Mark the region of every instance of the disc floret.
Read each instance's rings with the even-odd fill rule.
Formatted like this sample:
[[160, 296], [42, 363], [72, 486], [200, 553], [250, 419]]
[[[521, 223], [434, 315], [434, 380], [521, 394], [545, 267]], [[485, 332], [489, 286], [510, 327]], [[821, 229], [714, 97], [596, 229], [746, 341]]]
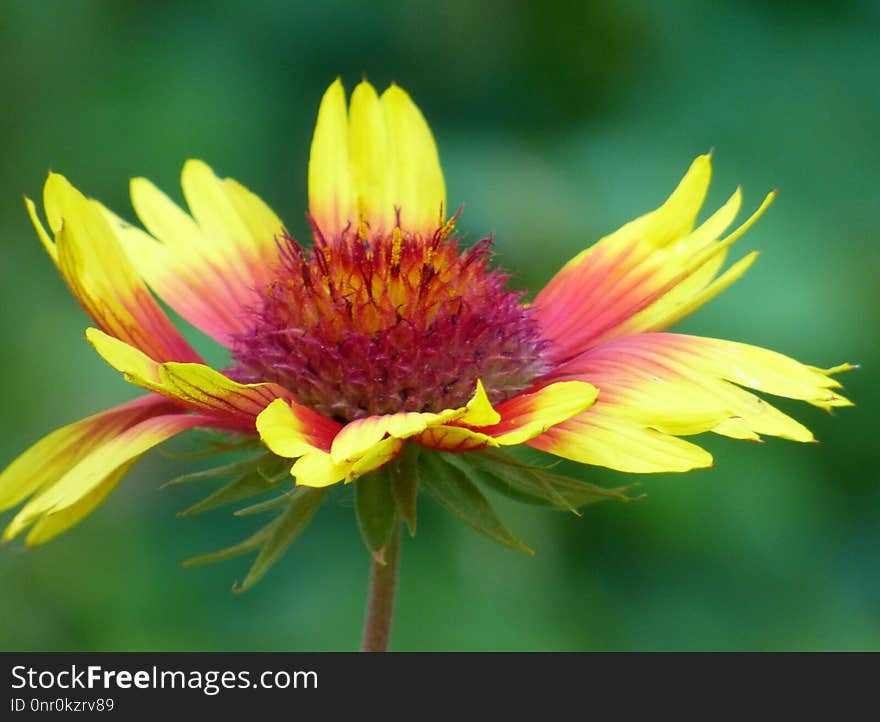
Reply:
[[394, 228], [391, 234], [368, 240], [344, 236], [329, 242], [318, 234], [314, 246], [309, 250], [285, 235], [275, 280], [264, 289], [261, 305], [254, 310], [250, 331], [235, 338], [232, 347], [239, 378], [274, 381], [293, 391], [300, 403], [339, 421], [403, 411], [434, 412], [461, 406], [472, 396], [476, 379], [481, 379], [494, 403], [527, 389], [532, 380], [547, 370], [538, 323], [522, 301], [522, 293], [505, 288], [509, 276], [489, 266], [491, 239], [484, 239], [463, 250], [450, 222], [428, 238]]

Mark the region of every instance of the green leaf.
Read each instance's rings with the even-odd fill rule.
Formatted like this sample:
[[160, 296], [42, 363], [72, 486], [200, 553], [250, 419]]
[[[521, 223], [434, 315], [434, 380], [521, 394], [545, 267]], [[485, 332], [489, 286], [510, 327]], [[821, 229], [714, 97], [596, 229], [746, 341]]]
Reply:
[[496, 450], [485, 451], [457, 455], [445, 454], [447, 462], [459, 467], [472, 478], [515, 500], [537, 505], [552, 506], [578, 513], [577, 509], [588, 504], [604, 501], [633, 502], [643, 497], [631, 497], [626, 495], [636, 484], [610, 489], [549, 472], [544, 468], [528, 464], [506, 453]]
[[388, 543], [396, 520], [396, 511], [394, 499], [391, 493], [390, 480], [388, 471], [384, 469], [359, 478], [355, 483], [355, 506], [358, 525], [365, 543], [370, 551], [375, 554]]
[[486, 498], [461, 469], [448, 463], [442, 454], [437, 453], [422, 454], [422, 465], [426, 472], [422, 477], [421, 482], [425, 489], [439, 504], [476, 530], [488, 536], [500, 544], [534, 555], [535, 552], [516, 538], [497, 517]]
[[240, 593], [246, 591], [260, 580], [308, 525], [319, 507], [325, 491], [323, 488], [298, 487], [295, 493], [291, 495], [290, 507], [265, 527], [269, 530], [261, 546], [260, 551], [242, 583], [233, 587], [233, 592]]
[[407, 443], [398, 459], [390, 466], [391, 492], [399, 512], [406, 523], [411, 536], [415, 536], [417, 517], [417, 499], [419, 483], [419, 469], [418, 458], [420, 447], [415, 443]]

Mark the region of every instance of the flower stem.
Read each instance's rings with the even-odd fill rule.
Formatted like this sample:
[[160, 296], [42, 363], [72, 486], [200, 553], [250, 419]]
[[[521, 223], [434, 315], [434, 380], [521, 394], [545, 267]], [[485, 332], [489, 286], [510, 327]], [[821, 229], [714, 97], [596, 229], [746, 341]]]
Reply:
[[401, 531], [400, 519], [396, 519], [389, 543], [384, 548], [384, 563], [378, 561], [375, 555], [372, 560], [370, 586], [362, 644], [362, 652], [383, 652], [388, 650], [392, 624], [399, 566]]

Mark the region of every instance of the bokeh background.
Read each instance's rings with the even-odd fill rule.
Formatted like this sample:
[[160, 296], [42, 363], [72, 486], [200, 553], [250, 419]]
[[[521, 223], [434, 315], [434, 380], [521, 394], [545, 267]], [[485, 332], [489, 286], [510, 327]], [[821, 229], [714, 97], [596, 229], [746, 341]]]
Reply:
[[[466, 203], [462, 226], [472, 239], [495, 231], [499, 263], [516, 272], [514, 284], [537, 289], [574, 252], [663, 200], [695, 155], [714, 147], [716, 172], [708, 207], [716, 207], [741, 182], [749, 208], [775, 186], [781, 196], [736, 253], [759, 248], [764, 254], [743, 280], [682, 325], [681, 330], [765, 345], [819, 366], [858, 360], [863, 368], [843, 379], [858, 406], [831, 417], [806, 405], [780, 404], [814, 429], [822, 443], [805, 446], [774, 440], [759, 445], [706, 437], [717, 468], [688, 474], [643, 477], [644, 502], [593, 506], [581, 517], [498, 502], [505, 520], [540, 553], [533, 559], [492, 544], [423, 500], [419, 535], [406, 543], [394, 647], [410, 650], [880, 649], [880, 484], [878, 480], [880, 249], [877, 230], [880, 108], [880, 5], [770, 2], [465, 2], [130, 2], [5, 0], [0, 7], [0, 392], [0, 463], [5, 464], [46, 431], [136, 395], [82, 340], [87, 321], [37, 242], [20, 202], [22, 192], [38, 198], [47, 168], [56, 170], [130, 219], [127, 179], [144, 174], [179, 198], [178, 174], [185, 158], [200, 157], [254, 189], [303, 237], [308, 145], [320, 93], [339, 74], [350, 89], [364, 73], [380, 87], [395, 79], [412, 93], [436, 131], [452, 204]], [[340, 491], [263, 583], [242, 596], [229, 593], [248, 560], [183, 570], [179, 560], [242, 539], [253, 527], [223, 510], [197, 518], [176, 517], [202, 490], [157, 487], [197, 463], [153, 453], [92, 518], [45, 547], [27, 551], [18, 542], [0, 548], [0, 650], [346, 650], [358, 646], [369, 563], [355, 526], [350, 492]], [[587, 468], [583, 477], [613, 486], [630, 480], [621, 474]]]

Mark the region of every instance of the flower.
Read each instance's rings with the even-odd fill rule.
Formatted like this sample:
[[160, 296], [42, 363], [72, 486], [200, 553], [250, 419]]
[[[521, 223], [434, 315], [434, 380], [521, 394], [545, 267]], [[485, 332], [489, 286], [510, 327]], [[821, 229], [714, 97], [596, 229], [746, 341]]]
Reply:
[[[146, 231], [129, 224], [53, 172], [44, 187], [45, 229], [31, 200], [25, 203], [40, 239], [71, 291], [96, 324], [85, 335], [105, 361], [148, 395], [61, 428], [33, 445], [0, 475], [0, 509], [26, 502], [5, 530], [5, 540], [27, 531], [28, 544], [42, 543], [78, 522], [100, 504], [145, 451], [189, 429], [204, 428], [257, 438], [301, 487], [319, 488], [372, 476], [410, 448], [426, 448], [454, 474], [457, 492], [432, 491], [448, 507], [502, 541], [510, 541], [494, 520], [479, 522], [462, 471], [487, 472], [508, 491], [570, 505], [621, 494], [539, 473], [491, 450], [523, 444], [575, 461], [630, 472], [682, 472], [711, 465], [712, 455], [684, 437], [706, 432], [752, 441], [767, 435], [812, 442], [810, 430], [746, 389], [802, 400], [824, 409], [848, 405], [832, 375], [852, 367], [814, 368], [769, 350], [731, 341], [669, 333], [665, 330], [735, 282], [756, 259], [753, 252], [722, 271], [728, 250], [770, 206], [772, 193], [742, 225], [725, 235], [741, 208], [740, 190], [706, 220], [695, 226], [710, 180], [711, 156], [699, 156], [665, 204], [605, 237], [567, 263], [529, 305], [490, 264], [490, 240], [463, 249], [455, 232], [456, 217], [447, 215], [444, 180], [432, 134], [420, 112], [403, 90], [393, 84], [380, 97], [366, 81], [357, 86], [348, 105], [338, 79], [321, 100], [309, 164], [309, 208], [315, 243], [304, 249], [260, 199], [232, 179], [220, 179], [202, 161], [187, 161], [181, 176], [189, 214], [144, 178], [131, 181], [131, 201]], [[172, 323], [153, 295], [230, 351], [231, 364], [221, 372], [208, 367]], [[297, 531], [315, 510], [312, 503], [289, 524]], [[255, 549], [263, 537], [233, 549]]]

